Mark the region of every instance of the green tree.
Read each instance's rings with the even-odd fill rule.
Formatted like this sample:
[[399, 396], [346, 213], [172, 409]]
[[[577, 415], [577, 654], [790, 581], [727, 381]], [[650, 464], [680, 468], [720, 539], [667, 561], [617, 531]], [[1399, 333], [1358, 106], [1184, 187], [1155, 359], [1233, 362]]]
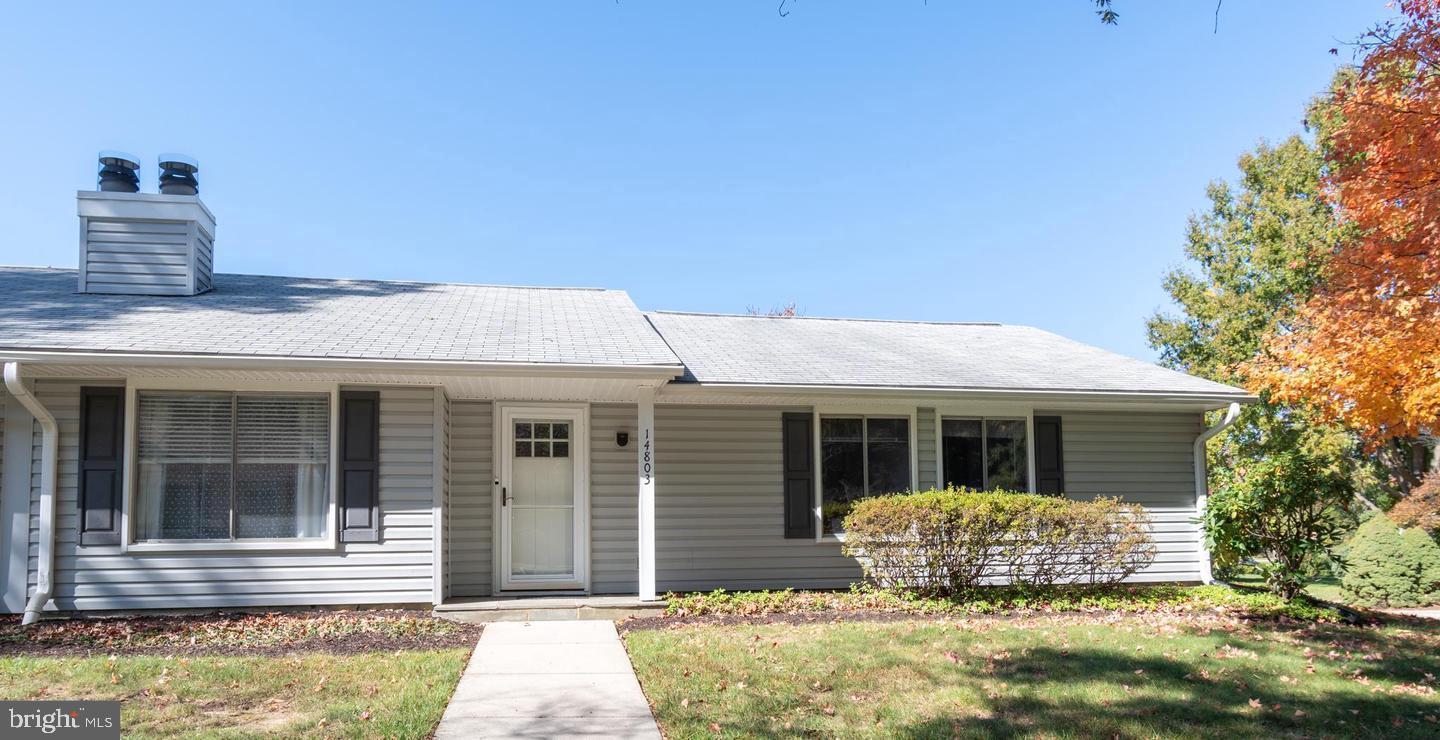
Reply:
[[[1322, 154], [1301, 136], [1293, 136], [1275, 145], [1263, 143], [1239, 159], [1240, 178], [1236, 183], [1212, 182], [1207, 189], [1209, 209], [1190, 218], [1185, 251], [1192, 265], [1171, 271], [1163, 282], [1179, 313], [1157, 313], [1147, 323], [1148, 340], [1168, 366], [1221, 382], [1246, 386], [1242, 365], [1259, 353], [1267, 333], [1282, 330], [1317, 287], [1326, 263], [1345, 233], [1322, 193]], [[1247, 558], [1265, 558], [1262, 566], [1290, 571], [1266, 573], [1273, 588], [1288, 591], [1325, 557], [1340, 512], [1356, 492], [1372, 495], [1384, 485], [1371, 466], [1364, 464], [1356, 438], [1338, 426], [1315, 423], [1307, 410], [1263, 402], [1246, 407], [1234, 428], [1212, 440], [1207, 451], [1214, 492], [1205, 525], [1215, 567], [1223, 576]], [[1262, 472], [1290, 485], [1317, 486], [1314, 490], [1286, 490], [1256, 479]], [[1226, 517], [1266, 517], [1263, 524]], [[1294, 548], [1283, 547], [1280, 537], [1295, 537]]]
[[1349, 498], [1349, 480], [1322, 456], [1312, 455], [1298, 449], [1272, 450], [1264, 457], [1242, 461], [1216, 472], [1214, 493], [1210, 496], [1203, 523], [1217, 559], [1255, 558], [1268, 588], [1286, 598], [1294, 598], [1315, 575], [1315, 569], [1329, 557], [1331, 551], [1342, 539], [1346, 526], [1337, 513], [1337, 504]]

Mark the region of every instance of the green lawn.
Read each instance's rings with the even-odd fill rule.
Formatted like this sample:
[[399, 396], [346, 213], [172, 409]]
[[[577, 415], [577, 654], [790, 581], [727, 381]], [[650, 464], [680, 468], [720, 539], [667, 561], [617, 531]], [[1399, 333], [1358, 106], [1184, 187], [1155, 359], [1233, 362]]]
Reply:
[[[1332, 576], [1327, 576], [1316, 579], [1305, 587], [1305, 593], [1315, 599], [1335, 604], [1346, 604], [1339, 579]], [[1237, 586], [1260, 589], [1265, 588], [1264, 580], [1260, 575], [1253, 573], [1245, 573], [1232, 578], [1229, 582]]]
[[468, 647], [436, 650], [407, 650], [346, 655], [312, 654], [272, 657], [173, 656], [61, 657], [0, 657], [0, 699], [118, 699], [122, 701], [122, 728], [126, 737], [372, 737], [427, 738], [442, 715], [468, 655]]
[[918, 618], [895, 622], [837, 622], [720, 626], [706, 624], [626, 631], [625, 640], [641, 682], [668, 737], [787, 735], [923, 737], [1033, 735], [1066, 737], [1219, 736], [1238, 737], [1303, 736], [1436, 737], [1440, 732], [1440, 701], [1435, 692], [1440, 671], [1440, 627], [1367, 627], [1251, 622], [1225, 615], [1114, 614], [936, 621]]

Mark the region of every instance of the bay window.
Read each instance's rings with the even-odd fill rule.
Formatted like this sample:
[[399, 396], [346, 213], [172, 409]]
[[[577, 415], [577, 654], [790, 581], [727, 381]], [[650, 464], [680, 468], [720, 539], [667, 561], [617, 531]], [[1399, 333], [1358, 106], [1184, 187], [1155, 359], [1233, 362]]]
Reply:
[[820, 418], [821, 484], [821, 514], [823, 534], [836, 534], [842, 531], [842, 521], [854, 501], [868, 496], [901, 492], [911, 489], [910, 419], [906, 418], [876, 417], [825, 417]]
[[177, 392], [140, 391], [137, 395], [136, 424], [137, 431], [134, 527], [136, 541], [182, 541], [225, 542], [265, 540], [316, 540], [328, 537], [329, 518], [330, 398], [328, 394]]
[[1029, 487], [1027, 427], [1026, 419], [1000, 419], [992, 418], [960, 419], [944, 418], [941, 423], [942, 447], [942, 467], [945, 485], [980, 490], [1028, 491]]

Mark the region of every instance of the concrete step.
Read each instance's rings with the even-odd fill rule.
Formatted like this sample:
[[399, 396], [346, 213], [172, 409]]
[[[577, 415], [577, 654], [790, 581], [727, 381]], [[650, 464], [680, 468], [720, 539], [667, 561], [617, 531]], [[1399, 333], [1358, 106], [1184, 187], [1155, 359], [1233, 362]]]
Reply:
[[659, 616], [666, 607], [665, 601], [645, 602], [635, 597], [619, 596], [545, 596], [541, 597], [492, 597], [458, 598], [435, 607], [434, 612], [437, 616], [455, 621], [469, 623], [557, 621], [562, 620], [600, 620], [611, 621], [638, 616]]

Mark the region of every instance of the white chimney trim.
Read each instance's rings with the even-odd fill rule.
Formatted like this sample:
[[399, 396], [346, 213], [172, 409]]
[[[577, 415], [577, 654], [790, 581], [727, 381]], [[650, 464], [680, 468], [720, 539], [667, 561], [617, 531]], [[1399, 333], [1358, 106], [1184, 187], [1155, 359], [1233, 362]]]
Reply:
[[77, 214], [84, 219], [90, 217], [147, 220], [164, 220], [180, 222], [196, 221], [207, 236], [213, 239], [216, 225], [215, 217], [197, 196], [183, 195], [167, 195], [155, 193], [127, 193], [84, 190], [77, 192]]

